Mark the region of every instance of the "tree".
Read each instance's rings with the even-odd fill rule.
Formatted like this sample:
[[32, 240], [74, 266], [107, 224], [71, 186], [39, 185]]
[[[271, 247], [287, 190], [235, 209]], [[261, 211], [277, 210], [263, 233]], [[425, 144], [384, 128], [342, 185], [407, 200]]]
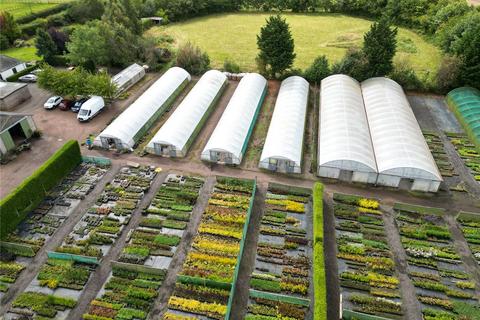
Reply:
[[70, 42], [67, 43], [67, 48], [69, 52], [67, 55], [67, 59], [73, 64], [85, 67], [90, 70], [94, 69], [99, 65], [106, 65], [110, 60], [110, 53], [106, 44], [103, 30], [105, 26], [101, 21], [96, 20], [80, 26], [74, 30], [71, 36]]
[[48, 32], [38, 27], [36, 34], [35, 42], [36, 52], [37, 55], [42, 57], [47, 63], [51, 63], [53, 58], [57, 53], [57, 47]]
[[365, 55], [363, 51], [355, 48], [350, 48], [348, 50], [343, 58], [332, 66], [332, 74], [345, 74], [350, 76], [354, 78], [359, 81], [366, 80], [368, 78], [367, 71], [368, 66], [368, 62]]
[[69, 39], [68, 35], [64, 32], [54, 27], [50, 27], [47, 31], [51, 38], [54, 43], [55, 43], [56, 47], [57, 54], [64, 54], [66, 50], [66, 44], [69, 40]]
[[21, 36], [21, 33], [17, 24], [13, 16], [10, 12], [6, 11], [2, 11], [1, 13], [0, 11], [0, 25], [1, 35], [5, 37], [7, 39], [9, 44], [13, 44], [13, 42]]
[[322, 79], [330, 75], [330, 70], [328, 62], [328, 60], [325, 55], [322, 55], [317, 57], [309, 68], [307, 68], [304, 74], [305, 78], [310, 82], [315, 83], [320, 83]]
[[80, 23], [84, 23], [91, 20], [100, 19], [104, 12], [105, 8], [102, 0], [78, 0], [72, 2], [70, 6], [67, 10], [67, 15], [71, 21]]
[[109, 53], [109, 65], [124, 66], [131, 63], [138, 57], [140, 52], [144, 48], [138, 45], [140, 37], [134, 34], [122, 24], [116, 23], [107, 24], [103, 22], [103, 34], [106, 47]]
[[294, 52], [294, 41], [291, 34], [289, 26], [285, 19], [278, 15], [274, 16], [270, 16], [266, 21], [266, 25], [261, 28], [260, 33], [257, 37], [257, 45], [260, 51], [258, 57], [258, 58], [265, 66], [268, 73], [274, 77], [278, 74], [281, 74], [292, 66], [296, 55]]
[[129, 0], [109, 0], [106, 5], [104, 15], [103, 13], [102, 19], [108, 23], [117, 23], [122, 25], [133, 33], [137, 35], [141, 35], [142, 31], [142, 26], [138, 10], [134, 4]]
[[190, 42], [187, 42], [179, 47], [177, 54], [176, 65], [183, 68], [192, 74], [198, 75], [204, 72], [209, 69], [210, 65], [210, 60], [207, 53], [201, 51], [199, 47], [194, 45]]
[[363, 52], [367, 60], [368, 72], [368, 77], [383, 76], [388, 75], [393, 69], [393, 58], [396, 52], [396, 44], [397, 28], [392, 28], [389, 20], [385, 18], [381, 18], [379, 21], [374, 23], [364, 37]]

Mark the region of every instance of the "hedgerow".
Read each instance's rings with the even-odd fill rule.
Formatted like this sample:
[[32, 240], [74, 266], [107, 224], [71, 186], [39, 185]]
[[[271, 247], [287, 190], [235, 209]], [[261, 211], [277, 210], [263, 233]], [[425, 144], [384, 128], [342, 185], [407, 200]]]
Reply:
[[25, 218], [27, 214], [41, 203], [47, 192], [60, 183], [62, 179], [76, 167], [81, 161], [80, 149], [77, 140], [71, 140], [66, 143], [29, 177], [22, 182], [22, 183], [3, 199], [0, 202], [0, 239], [4, 238], [7, 234], [14, 230], [21, 221]]
[[313, 192], [313, 214], [314, 256], [314, 302], [314, 320], [327, 320], [326, 282], [325, 265], [323, 244], [324, 234], [324, 230], [323, 226], [324, 222], [323, 217], [323, 185], [318, 182], [314, 185]]

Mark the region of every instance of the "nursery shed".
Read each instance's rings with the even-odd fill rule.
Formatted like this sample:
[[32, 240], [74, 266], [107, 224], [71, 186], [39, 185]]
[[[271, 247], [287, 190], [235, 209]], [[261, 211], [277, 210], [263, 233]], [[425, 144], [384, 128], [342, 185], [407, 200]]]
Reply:
[[104, 148], [116, 148], [120, 150], [127, 150], [132, 149], [135, 144], [150, 128], [155, 121], [167, 110], [178, 95], [185, 87], [191, 78], [188, 72], [181, 68], [177, 67], [171, 68], [154, 83], [131, 105], [112, 122], [95, 140], [94, 145]]
[[228, 82], [226, 76], [218, 70], [210, 70], [203, 75], [198, 82], [188, 94], [148, 144], [146, 148], [147, 152], [163, 156], [180, 157], [184, 157], [198, 133], [214, 108]]
[[7, 112], [0, 112], [0, 156], [1, 156], [12, 150], [13, 150], [27, 139], [29, 139], [37, 129], [31, 114], [23, 114]]
[[468, 87], [460, 87], [449, 92], [447, 96], [447, 102], [450, 107], [464, 127], [465, 130], [478, 146], [480, 146], [480, 91], [474, 88]]
[[270, 170], [287, 173], [301, 173], [301, 165], [302, 161], [304, 132], [309, 91], [309, 85], [306, 80], [298, 76], [293, 76], [282, 81], [276, 102], [274, 111], [260, 159], [259, 167]]
[[253, 129], [260, 109], [267, 91], [267, 82], [265, 78], [258, 74], [254, 73], [248, 73], [243, 77], [228, 104], [222, 116], [205, 147], [201, 155], [201, 160], [225, 164], [240, 165], [243, 155], [247, 147], [250, 136]]
[[378, 173], [377, 184], [394, 187], [401, 186], [412, 190], [429, 191], [436, 192], [442, 182], [442, 178], [403, 90], [401, 86], [391, 79], [385, 78], [371, 78], [361, 83], [365, 107], [377, 165]]
[[322, 177], [333, 178], [342, 180], [369, 183], [376, 183], [377, 168], [360, 85], [356, 80], [346, 75], [339, 74], [328, 77], [322, 80], [321, 84], [320, 101], [319, 134], [318, 175]]
[[112, 78], [112, 82], [116, 84], [117, 88], [117, 95], [127, 90], [139, 81], [145, 76], [145, 69], [141, 66], [135, 63], [124, 69], [114, 76]]

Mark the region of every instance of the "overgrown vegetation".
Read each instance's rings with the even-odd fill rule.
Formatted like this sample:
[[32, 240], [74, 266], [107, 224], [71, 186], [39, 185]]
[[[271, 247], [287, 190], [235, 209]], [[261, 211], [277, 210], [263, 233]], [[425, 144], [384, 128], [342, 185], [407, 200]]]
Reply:
[[190, 42], [186, 42], [180, 46], [177, 52], [176, 65], [183, 68], [193, 75], [199, 75], [203, 73], [209, 69], [210, 65], [210, 60], [208, 56], [205, 52], [202, 52], [200, 48]]

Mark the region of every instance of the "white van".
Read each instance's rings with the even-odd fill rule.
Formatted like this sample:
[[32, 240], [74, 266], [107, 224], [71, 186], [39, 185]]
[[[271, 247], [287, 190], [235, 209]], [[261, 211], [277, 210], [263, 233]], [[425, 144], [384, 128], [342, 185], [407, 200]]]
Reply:
[[91, 119], [101, 111], [105, 106], [105, 104], [103, 98], [99, 96], [93, 96], [85, 102], [81, 107], [78, 113], [77, 118], [80, 122], [87, 121]]

